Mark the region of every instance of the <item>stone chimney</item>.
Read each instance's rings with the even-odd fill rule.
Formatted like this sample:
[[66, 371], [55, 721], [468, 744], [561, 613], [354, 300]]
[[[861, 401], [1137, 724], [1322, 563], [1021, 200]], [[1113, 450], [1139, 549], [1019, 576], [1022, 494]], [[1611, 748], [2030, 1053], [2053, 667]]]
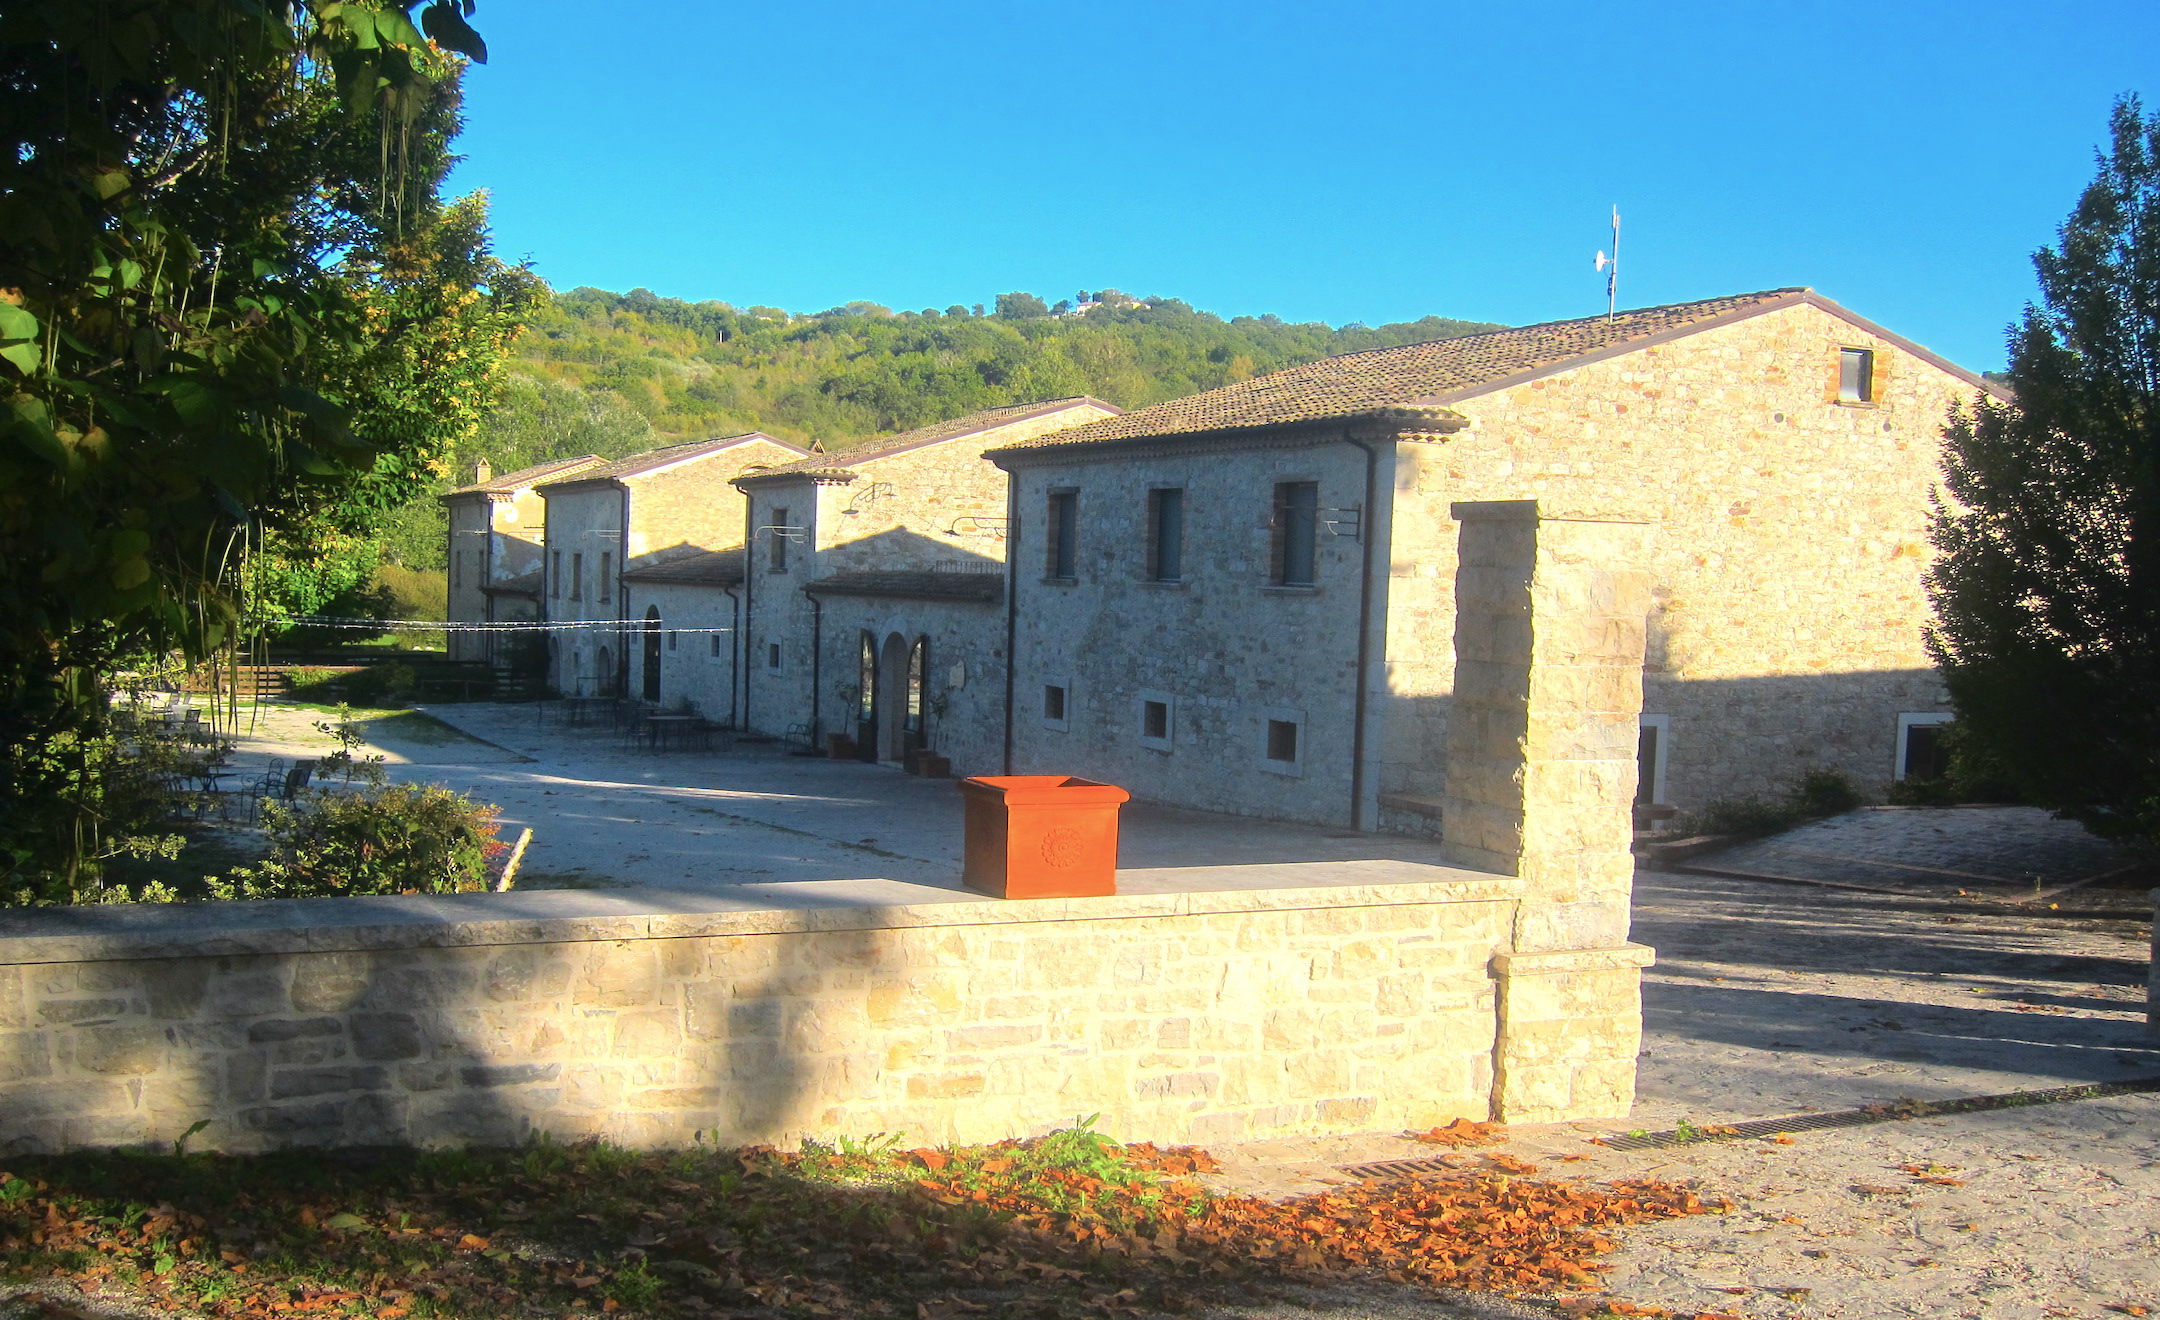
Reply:
[[492, 480], [494, 473], [492, 466], [486, 459], [482, 458], [475, 463], [473, 471], [473, 484], [483, 484]]

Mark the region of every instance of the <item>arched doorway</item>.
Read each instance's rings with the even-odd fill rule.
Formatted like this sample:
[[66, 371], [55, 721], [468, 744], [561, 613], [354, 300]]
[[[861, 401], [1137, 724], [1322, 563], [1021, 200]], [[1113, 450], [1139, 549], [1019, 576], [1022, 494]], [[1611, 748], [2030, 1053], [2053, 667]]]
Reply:
[[656, 606], [649, 606], [644, 620], [642, 695], [645, 701], [657, 703], [661, 700], [661, 633], [660, 614]]
[[877, 668], [877, 699], [878, 705], [877, 760], [896, 763], [904, 758], [908, 733], [908, 670], [909, 648], [905, 639], [896, 633], [888, 636], [880, 649]]

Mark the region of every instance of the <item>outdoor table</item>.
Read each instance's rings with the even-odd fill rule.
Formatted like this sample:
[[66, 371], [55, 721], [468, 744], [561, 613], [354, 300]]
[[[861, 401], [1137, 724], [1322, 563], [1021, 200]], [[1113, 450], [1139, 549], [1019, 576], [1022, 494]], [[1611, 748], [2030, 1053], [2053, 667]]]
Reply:
[[646, 740], [656, 752], [676, 734], [696, 734], [704, 723], [703, 717], [689, 714], [673, 715], [656, 714], [644, 716], [643, 728]]
[[610, 697], [568, 697], [563, 700], [570, 726], [580, 727], [588, 723], [591, 716], [596, 712], [604, 712], [612, 709], [615, 699]]

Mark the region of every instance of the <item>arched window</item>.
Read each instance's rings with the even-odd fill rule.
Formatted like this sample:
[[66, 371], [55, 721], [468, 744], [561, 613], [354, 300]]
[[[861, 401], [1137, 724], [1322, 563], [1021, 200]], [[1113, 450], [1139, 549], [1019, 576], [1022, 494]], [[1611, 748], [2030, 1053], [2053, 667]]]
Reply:
[[869, 631], [863, 631], [860, 636], [858, 721], [866, 725], [873, 720], [875, 713], [877, 674], [877, 648], [874, 636]]
[[906, 729], [919, 746], [924, 729], [924, 704], [928, 666], [928, 638], [924, 636], [917, 639], [909, 652], [906, 676]]

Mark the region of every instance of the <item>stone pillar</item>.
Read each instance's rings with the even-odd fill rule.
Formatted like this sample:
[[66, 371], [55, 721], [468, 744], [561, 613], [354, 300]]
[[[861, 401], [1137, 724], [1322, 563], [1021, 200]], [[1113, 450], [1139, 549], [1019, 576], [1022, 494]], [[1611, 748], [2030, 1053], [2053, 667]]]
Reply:
[[1644, 563], [1652, 528], [1645, 523], [1556, 510], [1535, 500], [1453, 504], [1460, 529], [1454, 669], [1442, 835], [1452, 860], [1463, 866], [1520, 876], [1524, 883], [1509, 950], [1494, 957], [1499, 1019], [1494, 1062], [1494, 1116], [1509, 1123], [1624, 1116], [1632, 1104], [1640, 1030], [1640, 969], [1651, 961], [1651, 950], [1627, 941], [1634, 862], [1630, 851], [1646, 625], [1653, 583]]

